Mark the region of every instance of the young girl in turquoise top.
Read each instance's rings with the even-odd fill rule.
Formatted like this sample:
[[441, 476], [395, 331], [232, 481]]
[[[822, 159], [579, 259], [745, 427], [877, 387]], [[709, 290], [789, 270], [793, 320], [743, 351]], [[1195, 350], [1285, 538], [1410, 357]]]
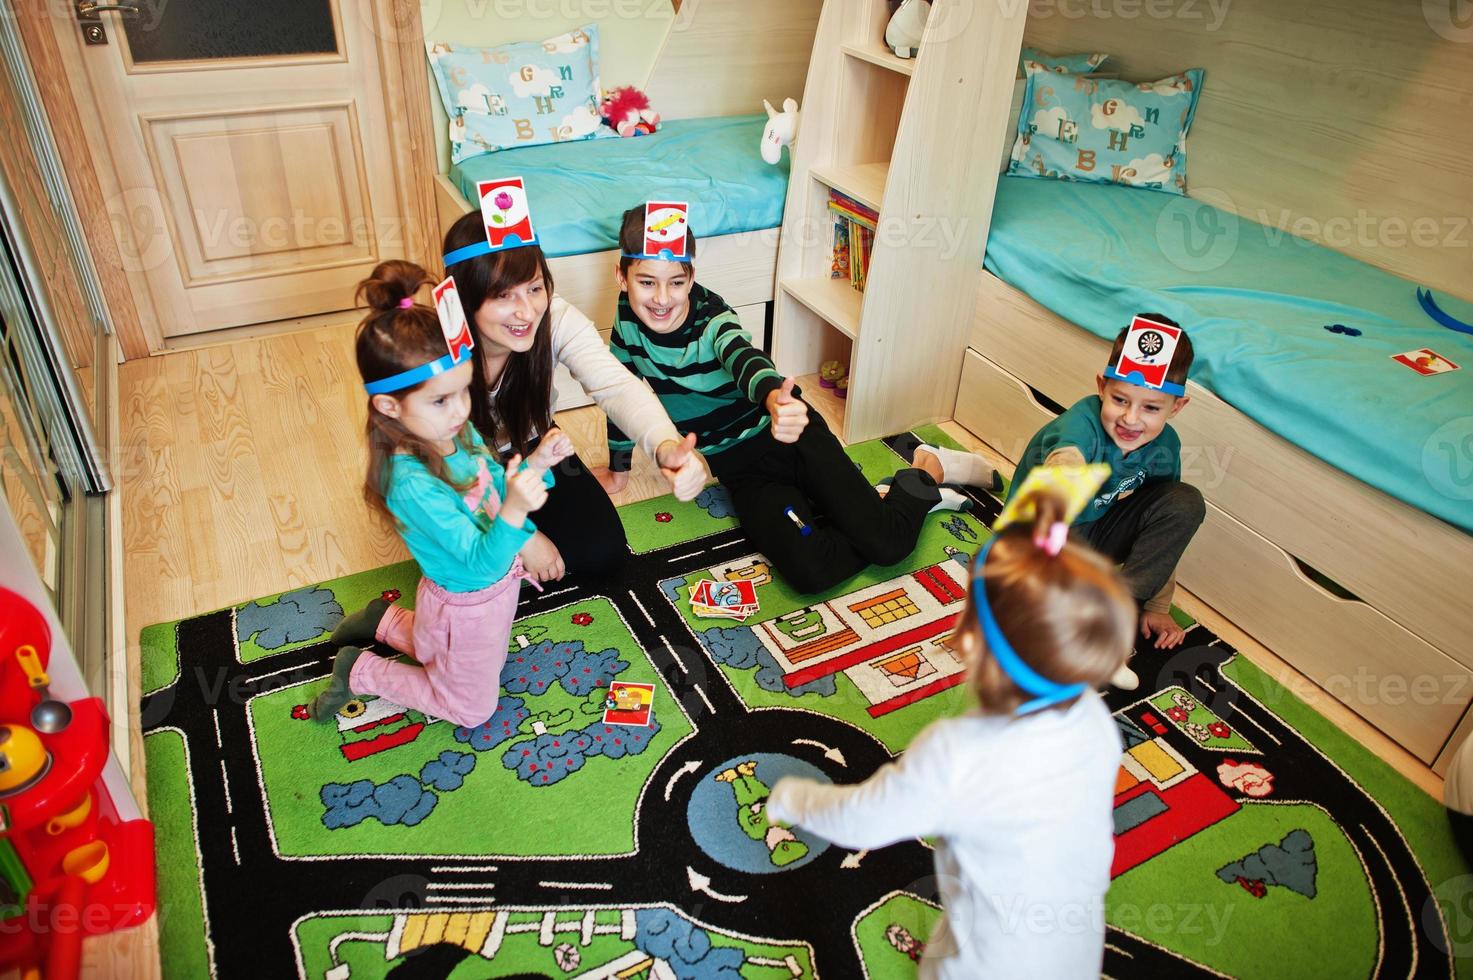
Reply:
[[[340, 625], [333, 637], [340, 645], [328, 687], [310, 705], [313, 718], [326, 722], [355, 695], [373, 694], [462, 726], [477, 727], [494, 713], [523, 571], [518, 552], [536, 530], [528, 515], [542, 505], [554, 480], [550, 468], [573, 452], [570, 440], [556, 429], [549, 430], [526, 460], [515, 454], [503, 469], [469, 421], [472, 360], [469, 348], [452, 354], [434, 309], [414, 303], [414, 294], [432, 280], [413, 262], [391, 261], [380, 264], [357, 291], [372, 309], [357, 329], [356, 357], [369, 399], [367, 434], [370, 454], [364, 493], [369, 503], [392, 517], [422, 572], [414, 612], [378, 599]], [[414, 657], [415, 663], [365, 654], [362, 647], [377, 642]]]

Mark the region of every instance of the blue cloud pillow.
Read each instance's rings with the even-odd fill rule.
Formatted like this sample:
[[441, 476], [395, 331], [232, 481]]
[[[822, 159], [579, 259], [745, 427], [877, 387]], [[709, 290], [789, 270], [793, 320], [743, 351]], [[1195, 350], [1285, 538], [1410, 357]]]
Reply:
[[517, 42], [489, 48], [467, 47], [444, 42], [426, 42], [429, 60], [449, 122], [449, 139], [454, 164], [477, 155], [513, 147], [617, 136], [601, 122], [599, 111], [599, 39], [597, 26], [592, 24], [541, 42]]
[[1016, 139], [1007, 174], [1031, 177], [1121, 184], [1185, 195], [1186, 189], [1186, 138], [1194, 117], [1205, 74], [1202, 69], [1193, 69], [1160, 81], [1143, 83], [1037, 70], [1028, 75]]

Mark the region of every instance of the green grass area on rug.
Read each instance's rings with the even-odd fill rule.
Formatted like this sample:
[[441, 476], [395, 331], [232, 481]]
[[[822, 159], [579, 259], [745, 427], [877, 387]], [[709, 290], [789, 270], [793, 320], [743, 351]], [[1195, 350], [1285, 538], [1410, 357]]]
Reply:
[[[1296, 976], [1369, 977], [1375, 968], [1378, 926], [1369, 888], [1353, 848], [1326, 812], [1311, 804], [1246, 803], [1238, 813], [1199, 832], [1150, 861], [1115, 878], [1107, 898], [1106, 922], [1197, 962], [1235, 977]], [[1282, 889], [1274, 889], [1268, 901], [1216, 876], [1216, 870], [1256, 850], [1264, 842], [1282, 840], [1290, 831], [1309, 831], [1316, 845], [1317, 889], [1337, 897], [1333, 905]], [[1179, 893], [1167, 899], [1160, 884], [1169, 880], [1179, 885]], [[1180, 890], [1198, 898], [1183, 901]]]
[[194, 824], [195, 810], [190, 797], [190, 767], [182, 735], [178, 731], [165, 729], [152, 732], [143, 739], [148, 776], [147, 793], [149, 813], [154, 829], [157, 863], [158, 917], [160, 937], [160, 956], [168, 976], [201, 977], [210, 975], [210, 958], [207, 945], [198, 853], [195, 845], [197, 830]]
[[[363, 714], [326, 725], [301, 721], [301, 708], [321, 684], [315, 681], [285, 687], [250, 700], [250, 722], [277, 850], [286, 858], [385, 853], [412, 855], [564, 855], [624, 853], [634, 847], [633, 830], [627, 823], [603, 819], [604, 806], [615, 812], [632, 811], [654, 765], [693, 729], [616, 609], [605, 599], [591, 599], [518, 621], [514, 641], [532, 646], [550, 638], [589, 671], [616, 660], [627, 665], [616, 673], [619, 681], [654, 684], [655, 725], [623, 735], [632, 741], [626, 763], [614, 768], [607, 759], [589, 759], [589, 772], [575, 780], [544, 773], [497, 788], [498, 820], [485, 822], [486, 797], [459, 791], [478, 764], [496, 765], [502, 754], [498, 738], [514, 727], [547, 732], [549, 756], [562, 749], [559, 734], [571, 743], [602, 718], [606, 688], [593, 687], [580, 697], [554, 683], [535, 688], [536, 675], [522, 675], [518, 693], [503, 696], [487, 728], [496, 730], [496, 743], [479, 731], [432, 723], [412, 708], [402, 720], [359, 732], [378, 702], [367, 701]], [[385, 835], [383, 823], [394, 818], [361, 819], [362, 806], [346, 802], [348, 795], [365, 786], [424, 792], [396, 819], [396, 834]], [[415, 737], [394, 750], [360, 757], [351, 751], [365, 740], [412, 732]], [[581, 755], [549, 759], [560, 767], [585, 764]], [[586, 808], [589, 793], [602, 802], [599, 811]], [[326, 761], [308, 769], [300, 764], [304, 757]], [[570, 815], [570, 819], [547, 821], [548, 811]], [[512, 654], [507, 666], [514, 671], [520, 656]], [[546, 664], [549, 669], [564, 668], [560, 660]], [[509, 673], [504, 676], [510, 689], [517, 682]]]
[[[1443, 919], [1457, 929], [1452, 935], [1459, 977], [1473, 977], [1473, 934], [1469, 928], [1468, 902], [1473, 895], [1473, 872], [1453, 838], [1444, 806], [1326, 718], [1252, 662], [1240, 655], [1223, 670], [1247, 693], [1298, 729], [1307, 739], [1369, 793], [1402, 830], [1443, 908]], [[1422, 916], [1427, 910], [1418, 908], [1413, 915]]]

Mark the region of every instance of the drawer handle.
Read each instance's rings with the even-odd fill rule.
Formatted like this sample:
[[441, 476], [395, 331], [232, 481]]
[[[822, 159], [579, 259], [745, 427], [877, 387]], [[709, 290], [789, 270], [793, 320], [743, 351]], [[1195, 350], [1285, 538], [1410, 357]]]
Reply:
[[1033, 402], [1042, 410], [1056, 416], [1063, 415], [1065, 407], [1054, 401], [1032, 386], [1020, 381], [1026, 388]]
[[1296, 572], [1302, 581], [1333, 599], [1339, 601], [1366, 604], [1363, 599], [1309, 564], [1290, 554], [1288, 556], [1295, 567]]

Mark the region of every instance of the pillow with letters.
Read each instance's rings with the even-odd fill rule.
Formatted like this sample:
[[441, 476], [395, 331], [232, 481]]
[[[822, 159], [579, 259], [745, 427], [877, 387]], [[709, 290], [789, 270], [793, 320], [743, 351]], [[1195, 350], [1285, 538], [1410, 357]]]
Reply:
[[1194, 117], [1205, 73], [1202, 69], [1193, 69], [1160, 81], [1140, 83], [1045, 71], [1031, 72], [1027, 79], [1017, 133], [1007, 174], [1040, 178], [1121, 184], [1184, 195], [1186, 191], [1186, 139]]
[[426, 41], [428, 57], [449, 122], [449, 139], [453, 164], [483, 153], [516, 147], [616, 136], [602, 121], [599, 112], [599, 42], [597, 25], [592, 25], [540, 42], [519, 42], [484, 48]]

